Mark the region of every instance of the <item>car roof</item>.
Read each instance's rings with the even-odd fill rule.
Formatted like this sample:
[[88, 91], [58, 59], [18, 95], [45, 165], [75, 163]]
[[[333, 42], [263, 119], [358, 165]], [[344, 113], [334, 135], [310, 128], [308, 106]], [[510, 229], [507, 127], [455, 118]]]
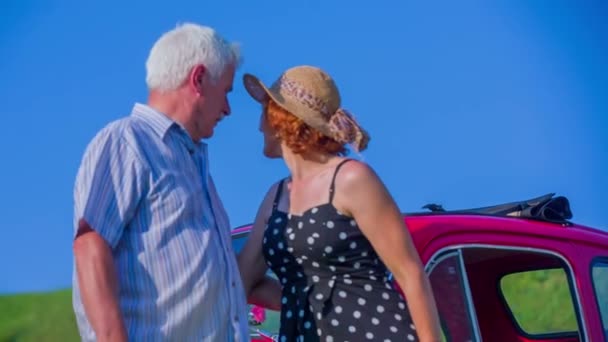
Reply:
[[[566, 225], [546, 222], [523, 218], [490, 216], [471, 214], [454, 214], [436, 215], [432, 214], [409, 216], [405, 214], [404, 219], [409, 231], [416, 240], [430, 241], [441, 235], [463, 232], [478, 233], [505, 232], [523, 235], [545, 237], [596, 244], [608, 247], [608, 232], [594, 228], [572, 223]], [[247, 232], [252, 228], [252, 224], [246, 224], [233, 229], [232, 233], [235, 234]]]
[[471, 214], [456, 214], [430, 215], [405, 216], [405, 222], [419, 248], [437, 237], [465, 232], [476, 234], [501, 232], [515, 235], [554, 239], [600, 246], [608, 249], [608, 232], [572, 223], [562, 224], [520, 217], [505, 217]]
[[[472, 209], [456, 210], [445, 210], [442, 206], [435, 204], [428, 204], [422, 207], [430, 211], [404, 213], [404, 219], [418, 249], [421, 249], [427, 244], [438, 237], [465, 232], [476, 233], [486, 233], [507, 232], [511, 234], [533, 236], [584, 243], [590, 245], [597, 245], [604, 248], [608, 248], [608, 232], [574, 223], [570, 221], [572, 214], [567, 198], [551, 193], [528, 200], [505, 203], [497, 205]], [[233, 235], [251, 230], [251, 223], [234, 229]]]

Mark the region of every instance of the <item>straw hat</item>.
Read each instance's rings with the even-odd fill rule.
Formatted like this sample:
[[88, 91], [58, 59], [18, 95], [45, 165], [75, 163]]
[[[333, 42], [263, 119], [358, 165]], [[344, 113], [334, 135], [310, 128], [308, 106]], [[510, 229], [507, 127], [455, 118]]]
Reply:
[[245, 74], [243, 78], [245, 88], [254, 99], [263, 104], [270, 98], [279, 106], [300, 119], [308, 125], [340, 143], [347, 144], [352, 144], [357, 151], [365, 150], [369, 141], [369, 135], [359, 125], [349, 112], [341, 108], [341, 99], [338, 89], [333, 80], [329, 75], [319, 68], [311, 66], [298, 66], [287, 70], [268, 88], [256, 77], [250, 74]]

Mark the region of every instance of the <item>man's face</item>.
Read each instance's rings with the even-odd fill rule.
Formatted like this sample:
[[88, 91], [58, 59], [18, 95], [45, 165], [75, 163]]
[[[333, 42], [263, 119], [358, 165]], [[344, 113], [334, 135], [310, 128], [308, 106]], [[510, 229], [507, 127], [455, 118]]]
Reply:
[[214, 82], [209, 76], [203, 77], [200, 96], [196, 101], [193, 108], [193, 118], [196, 134], [198, 139], [209, 138], [213, 135], [215, 126], [225, 116], [230, 115], [230, 106], [228, 98], [228, 93], [232, 92], [235, 66], [227, 66], [219, 78]]

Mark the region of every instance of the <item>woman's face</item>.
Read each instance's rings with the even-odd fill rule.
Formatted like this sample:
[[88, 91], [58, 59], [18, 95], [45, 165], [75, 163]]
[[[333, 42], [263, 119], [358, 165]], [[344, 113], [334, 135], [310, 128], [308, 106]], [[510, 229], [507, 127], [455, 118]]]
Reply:
[[280, 158], [282, 157], [280, 141], [272, 128], [268, 123], [265, 107], [263, 107], [260, 117], [259, 130], [263, 133], [264, 139], [264, 143], [263, 152], [266, 157], [271, 158]]

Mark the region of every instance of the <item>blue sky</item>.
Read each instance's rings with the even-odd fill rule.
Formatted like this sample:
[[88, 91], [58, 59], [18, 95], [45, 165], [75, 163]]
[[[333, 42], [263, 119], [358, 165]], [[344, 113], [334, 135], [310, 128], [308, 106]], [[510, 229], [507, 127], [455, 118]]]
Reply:
[[416, 211], [426, 203], [437, 202], [452, 210], [526, 199], [553, 191], [570, 198], [575, 222], [607, 229], [606, 195], [608, 191], [608, 63], [608, 3], [600, 1], [551, 1], [506, 0], [433, 3], [401, 1], [347, 2], [314, 0], [289, 3], [282, 1], [172, 1], [88, 2], [8, 0], [0, 13], [0, 102], [2, 106], [0, 226], [0, 292], [43, 291], [71, 286], [72, 189], [75, 175], [84, 148], [94, 134], [108, 122], [128, 114], [134, 102], [147, 100], [144, 63], [150, 48], [159, 35], [179, 22], [192, 21], [213, 26], [229, 39], [241, 42], [246, 63], [237, 75], [232, 101], [233, 115], [216, 129], [216, 135], [209, 141], [213, 173], [234, 227], [251, 221], [268, 186], [287, 172], [281, 160], [265, 160], [261, 154], [262, 138], [257, 129], [259, 106], [248, 98], [240, 82], [243, 71], [252, 72], [271, 83], [285, 68], [300, 64], [318, 65], [334, 76], [343, 94], [343, 105], [352, 111], [373, 137], [369, 149], [361, 156], [378, 171], [403, 211]]

